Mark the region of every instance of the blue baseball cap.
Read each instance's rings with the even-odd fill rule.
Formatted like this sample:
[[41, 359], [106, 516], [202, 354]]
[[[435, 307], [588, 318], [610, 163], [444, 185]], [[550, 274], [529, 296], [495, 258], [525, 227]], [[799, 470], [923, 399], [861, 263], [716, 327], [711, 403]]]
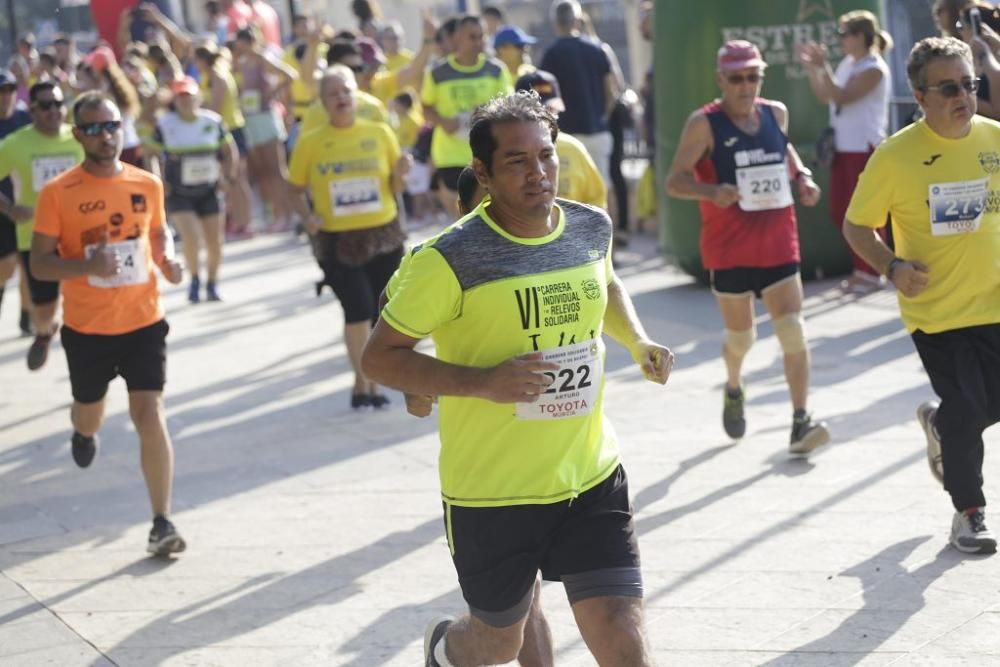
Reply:
[[507, 45], [514, 45], [520, 47], [535, 44], [537, 39], [529, 35], [517, 26], [511, 25], [507, 25], [498, 30], [495, 36], [493, 45], [495, 49]]

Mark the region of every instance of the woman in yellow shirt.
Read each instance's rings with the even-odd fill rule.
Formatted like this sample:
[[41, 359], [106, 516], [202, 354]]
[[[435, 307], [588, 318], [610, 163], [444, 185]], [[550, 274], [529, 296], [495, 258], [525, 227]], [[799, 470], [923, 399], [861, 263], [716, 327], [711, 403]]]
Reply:
[[314, 239], [315, 254], [324, 274], [323, 284], [329, 284], [343, 306], [345, 319], [345, 342], [355, 375], [351, 408], [384, 407], [390, 401], [361, 373], [361, 355], [377, 311], [378, 298], [401, 260], [405, 237], [399, 224], [396, 196], [403, 191], [410, 164], [408, 156], [403, 155], [393, 131], [387, 124], [357, 119], [357, 85], [353, 72], [344, 65], [336, 65], [325, 71], [319, 85], [319, 95], [328, 115], [328, 123], [301, 136], [292, 155], [288, 180], [295, 192], [292, 204]]

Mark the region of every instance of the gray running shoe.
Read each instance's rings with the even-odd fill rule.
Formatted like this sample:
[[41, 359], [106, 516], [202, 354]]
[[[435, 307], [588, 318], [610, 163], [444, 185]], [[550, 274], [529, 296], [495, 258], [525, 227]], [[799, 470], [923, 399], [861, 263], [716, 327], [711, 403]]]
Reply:
[[965, 553], [980, 554], [991, 554], [997, 551], [997, 542], [995, 536], [985, 523], [985, 515], [982, 508], [973, 508], [972, 512], [956, 512], [953, 518], [950, 540], [956, 549]]
[[427, 626], [424, 639], [424, 647], [425, 667], [441, 667], [434, 656], [434, 651], [437, 643], [443, 639], [449, 626], [454, 622], [454, 618], [449, 616], [444, 616], [436, 619]]
[[789, 452], [792, 456], [804, 457], [817, 448], [829, 442], [830, 435], [825, 422], [814, 422], [809, 414], [802, 410], [793, 415], [793, 422], [790, 439]]
[[942, 453], [940, 438], [934, 426], [934, 420], [939, 404], [935, 402], [924, 402], [917, 409], [917, 417], [925, 434], [927, 447], [927, 461], [931, 472], [935, 479], [943, 486], [944, 482]]
[[160, 557], [183, 552], [186, 548], [186, 543], [170, 520], [158, 514], [153, 521], [153, 526], [150, 532], [148, 541], [147, 552]]
[[724, 405], [722, 417], [724, 429], [727, 435], [734, 439], [738, 439], [744, 436], [746, 429], [746, 423], [744, 411], [745, 394], [742, 385], [734, 394], [728, 386], [724, 386]]

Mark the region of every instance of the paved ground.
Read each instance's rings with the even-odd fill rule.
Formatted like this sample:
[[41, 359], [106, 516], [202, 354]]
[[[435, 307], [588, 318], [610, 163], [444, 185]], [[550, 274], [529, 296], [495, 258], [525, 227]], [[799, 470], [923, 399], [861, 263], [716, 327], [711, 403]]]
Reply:
[[[122, 384], [114, 384], [99, 458], [88, 471], [75, 468], [68, 453], [68, 380], [61, 348], [39, 374], [23, 366], [28, 341], [15, 337], [16, 299], [9, 292], [0, 326], [0, 665], [417, 665], [425, 621], [441, 611], [458, 611], [461, 601], [445, 546], [437, 496], [435, 423], [406, 416], [397, 394], [390, 412], [358, 414], [347, 408], [351, 379], [341, 339], [341, 310], [328, 294], [318, 301], [311, 292], [316, 270], [303, 246], [274, 237], [230, 245], [221, 304], [186, 305], [181, 289], [168, 289], [166, 300], [171, 326], [167, 406], [177, 454], [175, 518], [191, 546], [176, 562], [147, 559], [143, 548], [150, 518]], [[947, 546], [950, 503], [928, 474], [914, 408], [930, 395], [925, 375], [899, 322], [892, 294], [845, 300], [830, 282], [808, 285], [807, 315], [814, 351], [813, 407], [831, 425], [836, 441], [808, 463], [785, 458], [790, 415], [776, 342], [766, 321], [748, 361], [749, 436], [734, 446], [720, 430], [721, 327], [708, 291], [663, 265], [648, 240], [624, 256], [623, 274], [649, 331], [676, 350], [679, 366], [666, 389], [646, 383], [613, 344], [609, 356], [608, 411], [619, 432], [632, 483], [646, 577], [649, 633], [660, 665], [906, 665], [1000, 665], [1000, 558], [963, 557]], [[548, 584], [543, 596], [555, 633], [559, 666], [593, 664], [574, 629], [561, 588]], [[987, 459], [988, 498], [999, 497], [996, 450]]]

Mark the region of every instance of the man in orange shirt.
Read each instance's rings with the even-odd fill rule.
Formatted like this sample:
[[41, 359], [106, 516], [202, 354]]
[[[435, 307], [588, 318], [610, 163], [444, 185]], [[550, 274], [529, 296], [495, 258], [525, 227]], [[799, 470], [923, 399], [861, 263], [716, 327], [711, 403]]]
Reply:
[[110, 381], [120, 374], [128, 386], [130, 413], [141, 443], [141, 463], [154, 515], [147, 551], [160, 556], [184, 551], [185, 543], [169, 519], [174, 455], [165, 420], [162, 391], [165, 380], [167, 325], [153, 268], [154, 263], [169, 282], [178, 284], [183, 276], [164, 222], [163, 183], [154, 175], [119, 161], [123, 139], [120, 111], [112, 100], [99, 92], [82, 94], [73, 105], [74, 135], [84, 150], [85, 161], [49, 182], [39, 194], [36, 226], [31, 249], [31, 270], [41, 280], [61, 281], [64, 299], [64, 324], [61, 337], [67, 359], [74, 402], [71, 409], [73, 458], [79, 467], [89, 467], [97, 451], [97, 433], [103, 419], [106, 392]]

